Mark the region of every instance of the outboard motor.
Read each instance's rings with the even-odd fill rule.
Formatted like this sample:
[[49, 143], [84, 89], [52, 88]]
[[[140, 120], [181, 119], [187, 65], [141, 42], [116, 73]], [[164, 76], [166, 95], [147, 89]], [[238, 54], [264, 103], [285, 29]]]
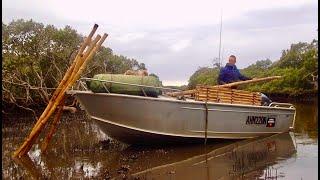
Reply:
[[270, 103], [272, 103], [271, 99], [268, 98], [265, 94], [261, 93], [261, 102], [262, 106], [269, 106]]

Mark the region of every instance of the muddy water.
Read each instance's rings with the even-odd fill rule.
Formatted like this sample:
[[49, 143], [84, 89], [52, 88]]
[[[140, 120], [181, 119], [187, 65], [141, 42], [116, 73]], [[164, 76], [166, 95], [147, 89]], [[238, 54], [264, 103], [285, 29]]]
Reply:
[[35, 144], [27, 156], [20, 159], [12, 159], [10, 154], [19, 146], [30, 131], [34, 122], [30, 115], [21, 113], [3, 115], [2, 126], [2, 178], [7, 179], [119, 179], [127, 178], [132, 179], [260, 179], [318, 179], [318, 117], [317, 102], [313, 103], [294, 103], [297, 109], [295, 133], [287, 133], [249, 140], [233, 141], [224, 141], [210, 144], [206, 146], [200, 144], [196, 145], [162, 146], [129, 146], [111, 139], [101, 132], [97, 126], [89, 120], [83, 112], [74, 114], [65, 113], [46, 154], [41, 153], [39, 146], [39, 141]]

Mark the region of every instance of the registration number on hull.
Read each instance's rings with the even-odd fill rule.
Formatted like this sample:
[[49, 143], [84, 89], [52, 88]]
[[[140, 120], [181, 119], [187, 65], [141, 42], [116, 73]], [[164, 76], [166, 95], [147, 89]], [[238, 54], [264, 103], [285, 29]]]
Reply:
[[274, 117], [258, 116], [247, 116], [246, 123], [244, 124], [249, 125], [266, 125], [266, 127], [274, 127], [276, 122], [276, 118]]

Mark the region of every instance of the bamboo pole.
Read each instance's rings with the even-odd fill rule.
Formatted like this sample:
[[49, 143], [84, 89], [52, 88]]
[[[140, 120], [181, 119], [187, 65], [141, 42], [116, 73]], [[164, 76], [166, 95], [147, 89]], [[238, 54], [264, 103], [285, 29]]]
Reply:
[[[80, 63], [78, 64], [81, 65], [81, 70], [79, 65], [77, 68], [76, 66], [74, 70], [78, 72], [77, 73], [73, 73], [74, 75], [69, 78], [65, 87], [63, 87], [59, 95], [56, 100], [55, 104], [54, 104], [52, 109], [49, 112], [48, 116], [43, 119], [43, 123], [42, 120], [36, 130], [37, 131], [39, 131], [39, 134], [42, 127], [48, 119], [50, 115], [51, 115], [58, 104], [64, 96], [65, 91], [69, 89], [69, 87], [73, 85], [74, 83], [79, 77], [82, 72], [85, 68], [86, 65], [93, 56], [98, 49], [106, 38], [107, 37], [106, 33], [103, 38], [99, 38], [102, 36], [98, 35], [97, 36], [93, 42], [92, 40], [91, 47], [90, 45], [84, 56], [85, 60], [83, 60], [79, 59]], [[25, 152], [26, 151], [29, 151], [30, 148], [26, 148]], [[97, 46], [94, 45], [98, 44], [97, 45]], [[34, 136], [37, 137], [37, 136], [38, 135]]]
[[18, 158], [14, 158], [12, 159], [16, 162], [15, 163], [21, 166], [26, 169], [29, 174], [30, 174], [32, 179], [45, 179], [45, 177], [42, 173], [41, 169], [36, 166], [35, 164], [28, 155]]
[[40, 121], [39, 120], [44, 118], [47, 114], [50, 108], [52, 107], [53, 103], [58, 95], [61, 91], [62, 88], [65, 84], [73, 71], [77, 61], [83, 56], [83, 52], [89, 43], [90, 43], [91, 39], [96, 31], [99, 25], [95, 24], [88, 37], [84, 39], [84, 40], [73, 62], [70, 67], [69, 67], [62, 80], [59, 84], [57, 88], [54, 92], [46, 108], [40, 117], [35, 126], [36, 127]]
[[97, 44], [89, 54], [87, 59], [89, 60], [85, 61], [84, 62], [78, 72], [74, 77], [72, 80], [72, 84], [73, 83], [77, 80], [78, 80], [81, 74], [84, 70], [86, 66], [89, 62], [89, 61], [93, 56], [96, 52], [101, 46], [105, 39], [107, 38], [108, 34], [105, 33]]
[[[71, 75], [75, 73], [69, 72], [71, 74], [64, 85], [57, 94], [56, 99], [55, 97], [52, 101], [54, 102], [53, 105], [48, 108], [49, 109], [46, 115], [42, 118], [38, 120], [38, 121], [32, 130], [29, 137], [18, 151], [17, 153], [15, 152], [14, 156], [18, 155], [19, 154], [24, 154], [29, 151], [33, 143], [34, 139], [36, 139], [40, 133], [42, 128], [45, 124], [51, 115], [55, 110], [55, 109], [58, 105], [63, 97], [66, 90], [70, 87], [71, 80], [73, 77]], [[86, 53], [82, 58], [80, 57], [75, 59], [76, 63], [78, 61], [83, 61], [82, 59], [89, 56], [90, 52], [86, 52]], [[101, 36], [99, 34], [95, 39], [95, 40], [91, 42], [91, 44], [95, 43], [99, 40]], [[74, 67], [73, 71], [78, 71], [78, 67]], [[91, 48], [87, 50], [93, 51], [92, 50], [94, 45], [91, 45]]]
[[254, 83], [265, 81], [268, 81], [281, 78], [281, 76], [272, 76], [270, 77], [260, 78], [249, 80], [244, 81], [240, 81], [232, 83], [221, 85], [219, 86], [222, 87], [230, 87], [228, 88], [232, 87], [245, 84]]
[[[82, 57], [81, 55], [76, 58], [75, 59], [73, 68], [71, 67], [68, 69], [73, 69], [72, 73], [71, 70], [66, 73], [65, 78], [66, 76], [65, 81], [60, 83], [62, 87], [59, 92], [55, 93], [56, 97], [52, 98], [53, 104], [47, 108], [41, 117], [43, 117], [44, 118], [39, 119], [37, 123], [31, 132], [29, 136], [19, 149], [15, 151], [13, 155], [14, 157], [23, 155], [25, 154], [29, 151], [32, 146], [33, 142], [37, 137], [40, 133], [42, 128], [45, 124], [50, 116], [52, 114], [59, 103], [64, 96], [65, 91], [78, 79], [75, 79], [81, 75], [78, 73], [81, 73], [85, 67], [82, 65], [84, 64], [86, 65], [88, 60], [92, 58], [94, 54], [101, 45], [106, 38], [107, 37], [106, 33], [102, 39], [100, 35], [98, 35], [93, 42], [89, 38], [89, 37], [94, 34], [95, 30], [93, 30], [90, 34], [88, 38], [86, 38], [85, 42], [90, 44], [84, 56]], [[80, 50], [84, 50], [86, 46], [81, 46]], [[97, 27], [95, 24], [94, 29]], [[98, 44], [97, 46], [95, 45]]]
[[81, 57], [80, 60], [76, 62], [74, 69], [76, 70], [72, 71], [69, 81], [71, 81], [71, 80], [75, 75], [78, 71], [79, 69], [86, 60], [88, 57], [91, 51], [92, 51], [96, 44], [101, 38], [100, 34], [99, 36], [98, 34], [95, 39], [91, 42], [86, 51], [82, 59]]
[[[60, 82], [58, 87], [60, 87], [67, 81], [68, 77], [71, 74], [67, 72], [72, 72], [75, 65], [77, 61], [77, 59], [83, 56], [83, 53], [85, 49], [90, 43], [92, 38], [98, 27], [98, 26], [96, 23], [93, 28], [89, 34], [88, 37], [85, 38], [83, 43], [80, 47], [80, 48], [72, 64], [65, 75], [62, 81]], [[58, 95], [56, 94], [53, 95], [53, 97], [55, 97], [54, 95]]]
[[[57, 94], [54, 100], [53, 101], [60, 101], [63, 97], [60, 96], [64, 96], [65, 90], [66, 92], [66, 85], [67, 85], [72, 81], [70, 80], [74, 77], [75, 73], [74, 72], [79, 70], [79, 65], [82, 65], [83, 61], [84, 61], [88, 58], [89, 55], [96, 43], [100, 40], [101, 36], [100, 35], [96, 35], [98, 36], [92, 41], [90, 41], [90, 44], [88, 49], [85, 53], [85, 54], [78, 57], [75, 61], [76, 62], [74, 67], [73, 66], [73, 70], [68, 77], [64, 84], [67, 84], [63, 86], [62, 86], [60, 90]], [[40, 118], [34, 128], [36, 128], [40, 125], [39, 124], [38, 122], [42, 122], [40, 121]], [[54, 110], [56, 107], [57, 106], [53, 106]], [[76, 65], [76, 64], [78, 64], [78, 68]], [[51, 115], [50, 113], [49, 116]], [[84, 59], [85, 57], [86, 59]], [[87, 52], [88, 51], [90, 52]], [[58, 98], [59, 97], [61, 98]], [[52, 109], [52, 106], [51, 107]]]
[[[212, 88], [215, 87], [224, 88], [228, 88], [244, 84], [255, 83], [264, 81], [268, 81], [281, 78], [281, 76], [272, 76], [270, 77], [260, 78], [244, 81], [240, 81], [232, 83], [221, 85], [211, 86]], [[175, 97], [176, 96], [188, 95], [196, 93], [198, 91], [195, 89], [191, 90], [188, 90], [180, 92], [167, 93], [167, 95]]]
[[46, 108], [43, 113], [42, 113], [35, 126], [33, 127], [37, 127], [41, 121], [39, 120], [42, 119], [46, 116], [47, 116], [49, 109], [52, 107], [53, 103], [61, 91], [62, 87], [66, 84], [70, 76], [73, 71], [77, 61], [79, 61], [80, 58], [83, 57], [83, 52], [87, 46], [91, 41], [92, 36], [93, 36], [96, 31], [99, 25], [95, 24], [92, 29], [88, 37], [84, 39], [83, 43], [82, 43], [78, 52], [74, 60], [71, 65], [68, 69], [63, 78], [60, 82], [57, 88], [54, 92]]
[[57, 126], [58, 123], [61, 118], [62, 112], [63, 112], [63, 108], [65, 101], [65, 95], [63, 99], [64, 100], [62, 100], [56, 113], [53, 121], [50, 128], [49, 132], [43, 141], [41, 147], [41, 151], [44, 152], [45, 152], [51, 139], [52, 139], [54, 133], [55, 133]]
[[[31, 148], [34, 140], [37, 138], [40, 133], [42, 128], [45, 124], [49, 118], [51, 114], [52, 114], [59, 103], [64, 96], [65, 91], [70, 87], [72, 77], [69, 77], [66, 84], [59, 93], [58, 92], [57, 98], [54, 99], [54, 102], [52, 106], [49, 110], [47, 114], [43, 119], [39, 119], [38, 122], [33, 129], [30, 134], [26, 141], [23, 144], [20, 149], [17, 150], [14, 154], [14, 156], [20, 156], [27, 153]], [[73, 70], [77, 70], [76, 68]], [[82, 59], [77, 59], [80, 60]]]

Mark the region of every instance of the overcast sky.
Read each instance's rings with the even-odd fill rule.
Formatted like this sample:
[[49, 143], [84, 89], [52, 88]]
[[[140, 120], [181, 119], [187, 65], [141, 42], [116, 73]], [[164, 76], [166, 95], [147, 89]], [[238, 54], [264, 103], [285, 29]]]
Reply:
[[108, 32], [109, 36], [103, 45], [110, 47], [114, 52], [145, 63], [149, 72], [157, 74], [165, 85], [176, 85], [187, 84], [189, 77], [201, 66], [212, 66], [213, 58], [218, 57], [219, 47], [220, 18], [222, 13], [222, 63], [225, 64], [229, 55], [233, 54], [237, 56], [237, 65], [240, 69], [246, 67], [258, 60], [269, 58], [273, 61], [279, 59], [282, 50], [289, 48], [290, 44], [300, 42], [309, 42], [313, 39], [317, 39], [318, 19], [318, 2], [314, 0], [247, 0], [235, 1], [226, 0], [218, 1], [210, 0], [206, 1], [198, 0], [182, 1], [174, 0], [160, 0], [156, 1], [148, 0], [106, 0], [102, 1], [94, 0], [87, 1], [65, 0], [2, 0], [2, 22], [7, 23], [18, 18], [31, 19], [46, 24], [52, 24], [59, 28], [69, 25], [84, 35], [88, 34], [94, 23], [99, 24], [98, 33]]

